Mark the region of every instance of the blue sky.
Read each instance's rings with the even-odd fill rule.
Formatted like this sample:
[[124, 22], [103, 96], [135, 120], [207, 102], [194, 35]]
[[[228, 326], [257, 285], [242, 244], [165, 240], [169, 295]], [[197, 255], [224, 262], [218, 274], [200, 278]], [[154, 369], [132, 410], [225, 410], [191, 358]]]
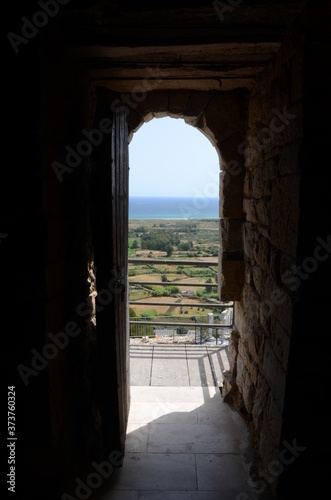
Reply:
[[199, 131], [195, 128], [186, 124], [183, 119], [175, 119], [167, 117], [152, 120], [141, 127], [134, 135], [129, 145], [129, 160], [130, 164], [129, 181], [129, 196], [163, 196], [204, 197], [218, 197], [218, 186], [219, 158], [216, 150], [208, 139]]

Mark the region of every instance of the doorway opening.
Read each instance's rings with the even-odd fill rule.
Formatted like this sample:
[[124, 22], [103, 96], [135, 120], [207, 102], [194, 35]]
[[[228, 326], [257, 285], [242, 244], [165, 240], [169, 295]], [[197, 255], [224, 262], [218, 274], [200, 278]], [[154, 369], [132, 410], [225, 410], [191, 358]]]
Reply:
[[[238, 442], [246, 442], [246, 426], [237, 413], [229, 405], [222, 405], [222, 373], [230, 368], [228, 344], [225, 334], [225, 325], [231, 326], [223, 312], [232, 311], [231, 304], [223, 304], [218, 300], [219, 200], [218, 174], [219, 162], [217, 154], [203, 136], [204, 151], [196, 139], [198, 132], [195, 128], [188, 144], [179, 136], [177, 130], [178, 148], [172, 147], [174, 156], [165, 158], [171, 142], [168, 134], [167, 144], [159, 145], [151, 134], [146, 134], [146, 142], [140, 145], [142, 156], [142, 166], [132, 141], [130, 152], [128, 267], [129, 281], [130, 341], [130, 379], [131, 403], [126, 436], [124, 465], [114, 479], [113, 491], [122, 495], [136, 490], [153, 498], [161, 498], [165, 494], [177, 499], [185, 492], [206, 491], [213, 495], [218, 495], [225, 483], [234, 490], [245, 487], [245, 472]], [[206, 142], [213, 154], [209, 165], [205, 151]], [[200, 155], [199, 172], [195, 172], [192, 163]], [[166, 125], [173, 126], [177, 122], [168, 118]], [[218, 470], [227, 470], [226, 474], [220, 476]], [[151, 157], [152, 165], [145, 165]], [[181, 149], [186, 153], [184, 162]], [[148, 124], [143, 127], [149, 132]]]
[[228, 345], [233, 316], [233, 303], [221, 303], [218, 298], [219, 210], [219, 158], [216, 150], [199, 130], [186, 124], [183, 120], [168, 117], [150, 121], [135, 135], [130, 145], [129, 206], [129, 242], [128, 255], [130, 330], [131, 344], [151, 343], [164, 344], [191, 344]]

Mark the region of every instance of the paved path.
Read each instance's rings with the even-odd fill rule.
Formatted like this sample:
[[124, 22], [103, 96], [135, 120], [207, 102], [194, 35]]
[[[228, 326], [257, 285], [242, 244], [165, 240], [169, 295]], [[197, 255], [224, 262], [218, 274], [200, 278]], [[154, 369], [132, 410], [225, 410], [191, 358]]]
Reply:
[[248, 481], [249, 455], [252, 451], [249, 446], [247, 426], [238, 413], [222, 400], [219, 381], [215, 384], [215, 373], [218, 378], [221, 368], [227, 368], [228, 358], [226, 349], [188, 346], [151, 346], [141, 347], [131, 346], [131, 403], [126, 444], [126, 453], [123, 466], [115, 470], [110, 479], [101, 487], [93, 498], [100, 500], [255, 500], [259, 498], [251, 489]]
[[222, 372], [229, 369], [229, 356], [228, 347], [224, 348], [206, 345], [204, 346], [185, 345], [171, 346], [144, 346], [131, 346], [130, 349], [131, 360], [130, 364], [131, 372], [131, 386], [155, 386], [194, 387], [209, 386], [222, 387]]

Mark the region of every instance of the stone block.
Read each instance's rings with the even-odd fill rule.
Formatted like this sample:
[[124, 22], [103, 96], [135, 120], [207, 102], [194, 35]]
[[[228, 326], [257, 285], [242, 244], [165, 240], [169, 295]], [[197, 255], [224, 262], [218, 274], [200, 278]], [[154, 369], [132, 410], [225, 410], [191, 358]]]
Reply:
[[257, 137], [257, 131], [254, 127], [254, 129], [249, 129], [245, 140], [241, 143], [240, 150], [244, 156], [245, 167], [250, 168], [262, 168], [264, 163], [264, 159], [263, 150], [259, 141]]
[[259, 315], [261, 325], [267, 335], [270, 335], [271, 321], [271, 310], [269, 304], [264, 300], [262, 300], [260, 304], [260, 317]]
[[285, 389], [286, 373], [283, 367], [275, 353], [271, 341], [268, 339], [266, 339], [264, 348], [263, 369], [263, 373], [270, 388], [278, 408], [281, 413], [283, 410]]
[[243, 258], [239, 257], [233, 260], [229, 256], [229, 254], [223, 253], [219, 267], [219, 295], [221, 301], [237, 301], [241, 299], [244, 280], [245, 270], [245, 264]]
[[253, 282], [254, 286], [260, 295], [264, 294], [263, 293], [265, 280], [266, 280], [266, 275], [264, 271], [258, 266], [254, 266], [252, 270], [252, 272]]
[[244, 186], [244, 196], [247, 198], [253, 198], [257, 199], [272, 195], [271, 194], [270, 181], [265, 179], [263, 168], [255, 168], [253, 169], [246, 169], [246, 172]]
[[241, 219], [224, 219], [220, 221], [220, 243], [221, 249], [225, 252], [243, 252], [243, 223]]
[[191, 92], [190, 90], [175, 90], [169, 92], [169, 104], [168, 108], [169, 112], [169, 116], [174, 118], [178, 117], [183, 118], [186, 114], [186, 108], [188, 104]]
[[127, 118], [129, 141], [132, 137], [132, 134], [138, 131], [140, 127], [144, 124], [144, 121], [140, 114], [136, 111], [132, 109], [131, 109], [129, 114]]
[[146, 122], [150, 121], [154, 116], [153, 111], [151, 107], [150, 102], [148, 98], [148, 94], [146, 94], [146, 98], [141, 101], [137, 103], [137, 107], [135, 109], [140, 115], [144, 120]]
[[185, 112], [185, 118], [184, 118], [187, 123], [191, 125], [195, 125], [198, 120], [203, 113], [205, 109], [213, 94], [213, 92], [197, 91], [191, 91]]
[[256, 325], [251, 328], [249, 337], [248, 338], [248, 347], [249, 351], [252, 355], [255, 364], [257, 365], [255, 371], [257, 376], [261, 368], [262, 370], [263, 361], [264, 343], [266, 335], [263, 329], [260, 325]]
[[248, 222], [244, 223], [244, 249], [245, 257], [250, 260], [256, 260], [257, 252], [258, 254], [259, 234], [255, 224]]
[[246, 214], [246, 219], [250, 222], [264, 226], [268, 226], [270, 223], [270, 198], [263, 198], [259, 200], [249, 199], [243, 199], [243, 209]]
[[258, 241], [258, 246], [257, 251], [256, 260], [259, 265], [264, 271], [268, 273], [270, 270], [271, 252], [271, 248], [270, 241], [266, 238], [262, 236], [261, 235]]
[[234, 176], [245, 172], [245, 157], [241, 147], [243, 143], [244, 137], [241, 133], [232, 134], [232, 135], [221, 141], [217, 141], [218, 147], [221, 153], [221, 165], [223, 170], [225, 170]]
[[259, 371], [259, 366], [257, 358], [255, 355], [255, 350], [251, 351], [250, 347], [253, 347], [251, 343], [252, 331], [251, 327], [244, 343], [242, 340], [239, 344], [239, 349], [238, 353], [245, 365], [247, 371], [254, 386], [257, 384], [257, 380]]
[[216, 142], [220, 143], [234, 134], [244, 134], [246, 126], [246, 107], [244, 104], [246, 100], [246, 93], [229, 91], [228, 92], [222, 91], [224, 92], [216, 92], [210, 101], [204, 113], [205, 130], [210, 132], [210, 134], [214, 136]]
[[249, 372], [247, 369], [244, 361], [240, 355], [238, 355], [237, 362], [237, 373], [236, 382], [240, 393], [243, 399], [245, 407], [248, 413], [251, 413], [254, 404], [255, 388], [253, 383]]
[[156, 117], [158, 117], [159, 112], [167, 113], [163, 116], [167, 116], [169, 100], [169, 91], [167, 90], [153, 90], [155, 91], [148, 92], [148, 101], [150, 109], [151, 109]]
[[264, 295], [263, 296], [263, 301], [266, 307], [269, 307], [270, 311], [270, 317], [274, 316], [281, 324], [287, 332], [291, 332], [293, 306], [290, 297], [287, 293], [284, 288], [278, 285], [269, 275], [265, 283]]
[[259, 313], [261, 297], [256, 291], [253, 287], [245, 285], [243, 289], [243, 306], [250, 324], [258, 324], [259, 320]]
[[262, 373], [259, 373], [257, 382], [256, 387], [254, 403], [252, 410], [252, 424], [254, 439], [254, 441], [259, 441], [263, 422], [266, 411], [266, 403], [268, 400], [268, 395], [270, 390], [266, 381]]
[[242, 174], [236, 175], [237, 176], [231, 175], [224, 171], [220, 172], [220, 218], [223, 219], [237, 218], [238, 219], [243, 217], [243, 186], [244, 178]]
[[235, 304], [234, 317], [235, 327], [241, 336], [241, 333], [246, 331], [248, 328], [247, 314], [241, 302], [237, 301]]

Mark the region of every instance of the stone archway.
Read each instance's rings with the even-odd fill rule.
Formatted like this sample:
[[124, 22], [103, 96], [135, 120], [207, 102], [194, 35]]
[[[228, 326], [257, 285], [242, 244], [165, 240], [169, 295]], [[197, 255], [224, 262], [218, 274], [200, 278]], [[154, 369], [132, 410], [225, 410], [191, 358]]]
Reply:
[[219, 285], [219, 298], [224, 301], [235, 301], [241, 299], [244, 275], [243, 241], [242, 234], [244, 215], [243, 209], [244, 157], [241, 147], [245, 139], [247, 122], [246, 111], [247, 90], [239, 89], [227, 92], [179, 90], [157, 90], [141, 93], [140, 102], [135, 102], [131, 107], [126, 106], [130, 141], [136, 131], [145, 123], [152, 119], [167, 116], [174, 118], [183, 118], [187, 124], [195, 127], [203, 133], [217, 150], [220, 160], [220, 208], [219, 212], [220, 222]]

